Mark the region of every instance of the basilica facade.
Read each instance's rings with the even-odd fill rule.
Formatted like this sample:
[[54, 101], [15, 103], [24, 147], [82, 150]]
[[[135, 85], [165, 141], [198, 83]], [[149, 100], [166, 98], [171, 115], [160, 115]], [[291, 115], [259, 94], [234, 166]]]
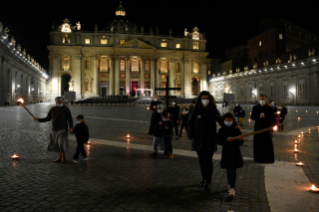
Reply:
[[67, 18], [62, 25], [52, 25], [51, 44], [48, 48], [50, 52], [50, 81], [48, 88], [52, 100], [56, 96], [63, 95], [65, 91], [75, 91], [77, 100], [92, 97], [103, 97], [116, 95], [125, 96], [149, 96], [153, 94], [164, 95], [161, 91], [155, 91], [155, 88], [164, 88], [166, 84], [166, 76], [169, 76], [169, 87], [180, 87], [182, 91], [170, 91], [172, 95], [188, 98], [195, 96], [202, 90], [207, 89], [208, 53], [206, 49], [206, 40], [196, 26], [189, 33], [186, 28], [180, 37], [173, 36], [171, 28], [165, 35], [161, 34], [158, 27], [154, 28], [151, 27], [147, 30], [127, 20], [124, 7], [120, 4], [115, 13], [115, 19], [107, 23], [101, 28], [95, 23], [94, 31], [82, 31], [80, 21], [73, 26]]
[[25, 103], [46, 101], [46, 81], [48, 77], [46, 74], [46, 72], [34, 58], [23, 49], [17, 42], [13, 36], [9, 36], [9, 29], [0, 22], [0, 105], [12, 105], [17, 103], [17, 99], [22, 98]]

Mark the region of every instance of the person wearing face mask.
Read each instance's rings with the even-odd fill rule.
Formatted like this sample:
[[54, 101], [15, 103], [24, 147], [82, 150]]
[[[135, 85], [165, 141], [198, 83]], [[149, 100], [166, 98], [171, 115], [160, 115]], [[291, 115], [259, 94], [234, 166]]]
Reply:
[[216, 103], [214, 97], [207, 91], [202, 91], [199, 95], [197, 100], [195, 104], [195, 108], [191, 115], [188, 126], [189, 126], [189, 136], [192, 141], [192, 150], [196, 151], [199, 159], [200, 168], [202, 177], [199, 187], [209, 190], [211, 189], [211, 182], [213, 170], [212, 158], [215, 151], [217, 151], [216, 134], [216, 121], [221, 127], [224, 123], [217, 109]]
[[185, 129], [187, 133], [188, 136], [188, 123], [189, 115], [188, 110], [185, 105], [183, 108], [183, 111], [182, 111], [180, 119], [181, 127], [179, 136], [181, 137], [182, 136], [182, 132], [184, 128], [185, 128]]
[[283, 131], [283, 129], [285, 117], [286, 116], [288, 111], [287, 112], [287, 108], [283, 105], [279, 108], [280, 113], [279, 124], [279, 130], [282, 131]]
[[236, 116], [241, 127], [242, 126], [244, 125], [244, 118], [246, 114], [245, 113], [245, 112], [241, 106], [237, 103], [236, 102], [235, 108], [234, 106], [233, 112], [235, 116], [235, 118]]
[[84, 121], [84, 116], [82, 115], [78, 115], [76, 119], [77, 119], [76, 123], [77, 123], [73, 130], [73, 132], [75, 135], [77, 142], [78, 146], [77, 147], [76, 152], [72, 160], [70, 160], [74, 163], [77, 163], [79, 156], [80, 152], [82, 155], [84, 161], [88, 160], [87, 157], [84, 146], [84, 144], [88, 142], [89, 138], [89, 129], [85, 122]]
[[194, 100], [192, 100], [192, 102], [190, 106], [189, 107], [189, 111], [188, 109], [189, 115], [189, 119], [191, 115], [191, 114], [193, 111], [195, 107], [195, 105], [196, 99]]
[[163, 105], [157, 105], [157, 109], [153, 116], [154, 129], [153, 130], [154, 133], [153, 138], [153, 146], [152, 144], [153, 150], [154, 151], [151, 155], [151, 157], [157, 157], [158, 155], [158, 150], [164, 150], [165, 152], [165, 144], [163, 138], [163, 133], [164, 127], [163, 122], [162, 115], [164, 111], [163, 109]]
[[221, 160], [220, 164], [222, 168], [226, 169], [227, 176], [228, 182], [228, 189], [229, 195], [234, 197], [235, 195], [236, 169], [243, 167], [243, 159], [241, 153], [240, 147], [244, 142], [242, 135], [237, 141], [232, 138], [243, 134], [241, 132], [236, 126], [238, 126], [232, 113], [226, 113], [223, 117], [224, 121], [224, 125], [219, 129], [217, 136], [217, 143], [223, 146]]
[[171, 114], [171, 118], [173, 122], [175, 130], [175, 135], [176, 135], [175, 139], [178, 139], [178, 135], [179, 119], [180, 111], [180, 107], [177, 105], [176, 100], [172, 100], [171, 106], [168, 109], [168, 114], [169, 112]]
[[163, 104], [161, 103], [162, 102], [158, 100], [158, 96], [155, 95], [152, 102], [151, 101], [150, 107], [150, 111], [152, 111], [152, 115], [150, 123], [149, 131], [148, 133], [149, 135], [153, 135], [154, 131], [154, 122], [151, 121], [155, 118], [153, 116], [157, 109], [157, 105]]
[[35, 118], [33, 119], [37, 122], [47, 122], [52, 120], [52, 131], [49, 138], [49, 142], [48, 146], [47, 151], [58, 152], [59, 154], [59, 158], [54, 161], [64, 163], [66, 162], [65, 152], [68, 152], [69, 145], [68, 132], [68, 128], [70, 133], [74, 132], [73, 131], [73, 121], [71, 113], [68, 107], [66, 107], [63, 103], [63, 98], [58, 96], [55, 100], [57, 105], [50, 109], [46, 118]]
[[[274, 163], [274, 152], [272, 139], [272, 135], [270, 131], [267, 132], [263, 133], [262, 133], [255, 135], [254, 134], [253, 143], [254, 161], [258, 162], [259, 163]], [[274, 124], [275, 117], [274, 115], [273, 108], [269, 106], [266, 103], [268, 98], [264, 95], [260, 95], [260, 99], [259, 104], [253, 106], [251, 115], [251, 119], [255, 121], [254, 131], [256, 131], [272, 127]]]

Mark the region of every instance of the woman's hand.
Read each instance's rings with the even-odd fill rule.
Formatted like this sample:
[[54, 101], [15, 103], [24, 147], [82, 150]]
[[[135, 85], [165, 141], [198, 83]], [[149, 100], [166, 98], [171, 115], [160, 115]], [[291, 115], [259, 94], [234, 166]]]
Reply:
[[233, 141], [234, 140], [233, 137], [228, 137], [227, 140], [229, 142]]

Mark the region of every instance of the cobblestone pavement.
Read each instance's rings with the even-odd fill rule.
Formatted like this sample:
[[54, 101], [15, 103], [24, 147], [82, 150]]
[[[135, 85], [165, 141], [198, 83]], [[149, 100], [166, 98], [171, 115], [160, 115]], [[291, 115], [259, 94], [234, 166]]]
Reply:
[[[56, 155], [45, 151], [49, 132], [51, 127], [50, 123], [41, 124], [34, 122], [24, 109], [17, 106], [11, 107], [0, 107], [1, 120], [0, 125], [0, 164], [2, 172], [0, 183], [0, 211], [138, 211], [225, 211], [229, 210], [240, 211], [270, 211], [264, 185], [264, 167], [248, 162], [238, 171], [237, 188], [237, 196], [231, 201], [227, 199], [225, 171], [219, 168], [219, 161], [214, 161], [213, 189], [211, 193], [207, 193], [195, 187], [199, 179], [198, 161], [193, 158], [179, 156], [171, 161], [163, 159], [150, 160], [148, 156], [150, 152], [99, 145], [93, 145], [89, 147], [90, 161], [77, 164], [59, 164], [51, 163]], [[145, 106], [109, 105], [70, 106], [73, 116], [80, 114], [84, 115], [91, 132], [91, 137], [126, 142], [126, 135], [131, 134], [130, 142], [140, 144], [151, 145], [152, 137], [147, 134], [151, 112], [147, 111]], [[297, 157], [293, 154], [294, 140], [298, 137], [292, 135], [278, 134], [274, 135], [274, 143], [276, 160], [289, 161], [301, 160], [305, 162], [304, 170], [311, 182], [319, 186], [318, 145], [318, 133], [313, 131], [310, 137], [306, 135], [298, 146], [300, 152]], [[317, 125], [316, 107], [309, 107], [308, 113], [302, 112], [307, 107], [290, 107], [288, 112], [285, 130], [289, 131], [304, 127]], [[36, 105], [28, 105], [29, 110], [39, 117], [45, 116], [52, 104], [43, 103]], [[184, 136], [173, 142], [174, 148], [190, 150], [190, 141]], [[252, 140], [250, 136], [242, 147], [243, 157], [252, 157]], [[18, 161], [11, 161], [10, 156], [14, 153], [18, 153], [22, 158]], [[254, 122], [249, 123], [246, 118], [244, 130], [251, 130]], [[72, 143], [71, 152], [73, 153], [75, 147]], [[302, 117], [298, 123], [297, 117]]]

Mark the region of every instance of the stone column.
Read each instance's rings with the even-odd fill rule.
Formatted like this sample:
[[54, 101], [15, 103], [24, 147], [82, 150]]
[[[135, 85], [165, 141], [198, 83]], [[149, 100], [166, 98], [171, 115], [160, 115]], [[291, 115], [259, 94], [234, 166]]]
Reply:
[[73, 58], [73, 66], [74, 80], [73, 78], [74, 86], [74, 90], [76, 93], [76, 100], [80, 100], [82, 95], [81, 88], [82, 80], [81, 73], [81, 59], [82, 55], [74, 55]]
[[153, 96], [155, 93], [155, 69], [154, 64], [155, 66], [154, 62], [154, 58], [151, 58], [150, 61], [150, 88], [153, 89]]
[[[199, 93], [200, 92], [204, 90], [207, 90], [207, 65], [206, 60], [203, 60], [201, 63], [201, 80], [200, 78], [201, 85]], [[237, 97], [238, 96], [236, 91], [235, 90], [232, 92], [236, 92], [236, 99]], [[237, 85], [236, 88], [237, 90]]]
[[31, 87], [30, 88], [31, 84], [31, 76], [28, 76], [26, 80], [27, 82], [26, 81], [27, 87], [26, 85], [27, 91], [27, 98], [26, 98], [29, 103], [30, 99], [30, 95]]
[[53, 55], [53, 61], [51, 65], [52, 67], [52, 74], [51, 78], [52, 86], [50, 96], [51, 96], [50, 101], [55, 101], [55, 97], [59, 96], [60, 94], [61, 87], [60, 86], [60, 78], [59, 74], [61, 66], [60, 61], [60, 56], [58, 55]]
[[145, 59], [143, 58], [141, 58], [141, 63], [140, 78], [140, 86], [139, 86], [141, 89], [141, 96], [144, 96], [145, 80]]
[[[160, 75], [159, 64], [160, 60], [158, 57], [156, 60], [155, 58], [156, 65], [155, 63], [155, 67], [156, 83], [156, 88], [160, 88]], [[155, 94], [158, 95], [160, 94], [160, 91], [157, 91], [153, 93], [157, 93]]]
[[[176, 87], [174, 86], [175, 74], [175, 61], [177, 60], [173, 59], [170, 59], [169, 62], [169, 87]], [[172, 95], [176, 92], [174, 91], [169, 91], [170, 95]]]
[[[2, 64], [3, 58], [2, 60], [2, 55], [0, 55], [0, 84], [4, 83], [2, 82], [3, 78], [3, 68]], [[4, 90], [2, 85], [0, 85], [0, 105], [3, 105], [5, 101], [3, 98], [3, 94]], [[0, 30], [1, 32], [1, 28]]]
[[97, 55], [93, 55], [92, 57], [91, 55], [91, 69], [93, 73], [93, 79], [92, 92], [94, 96], [99, 96], [99, 77], [97, 61]]
[[114, 94], [117, 95], [121, 94], [120, 93], [120, 83], [119, 74], [120, 76], [119, 69], [119, 57], [115, 57], [115, 90]]
[[184, 97], [186, 98], [191, 96], [191, 67], [190, 60], [184, 59], [183, 63], [184, 77]]
[[126, 58], [125, 69], [125, 89], [126, 95], [130, 95], [130, 68], [129, 66], [130, 62], [130, 58], [128, 57]]
[[108, 90], [108, 95], [111, 96], [109, 95], [114, 95], [114, 89], [113, 91], [114, 87], [114, 57], [112, 56], [108, 57], [110, 58], [109, 61], [110, 62], [109, 65], [110, 69], [109, 67], [109, 75]]

